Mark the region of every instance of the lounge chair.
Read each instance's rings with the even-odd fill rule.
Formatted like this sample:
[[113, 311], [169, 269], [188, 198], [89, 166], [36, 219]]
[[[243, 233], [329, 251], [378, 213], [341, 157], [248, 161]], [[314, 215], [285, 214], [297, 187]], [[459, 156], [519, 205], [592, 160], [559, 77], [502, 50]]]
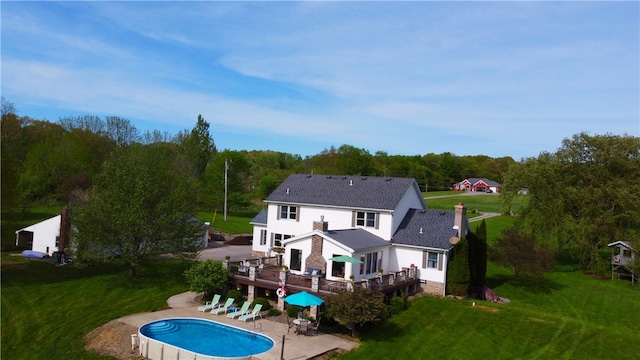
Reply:
[[236, 310], [227, 314], [227, 317], [234, 319], [235, 318], [246, 314], [249, 313], [249, 308], [251, 304], [249, 301], [245, 301], [240, 309], [236, 309]]
[[241, 316], [238, 319], [244, 322], [245, 322], [249, 319], [255, 320], [256, 316], [262, 317], [260, 313], [260, 312], [262, 308], [262, 304], [256, 304], [253, 309], [252, 312]]
[[199, 307], [198, 306], [198, 311], [200, 311], [204, 312], [209, 311], [219, 306], [219, 301], [221, 297], [221, 295], [217, 294], [215, 294], [212, 300], [205, 303], [206, 304]]
[[211, 309], [211, 313], [217, 315], [221, 313], [226, 313], [229, 309], [233, 303], [235, 299], [233, 298], [228, 298], [224, 304], [224, 305], [213, 309], [212, 311]]

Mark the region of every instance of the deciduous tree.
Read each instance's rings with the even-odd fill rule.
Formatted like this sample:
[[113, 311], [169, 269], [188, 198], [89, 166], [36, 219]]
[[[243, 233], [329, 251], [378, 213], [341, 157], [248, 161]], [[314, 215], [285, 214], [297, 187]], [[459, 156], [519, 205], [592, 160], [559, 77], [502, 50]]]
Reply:
[[600, 272], [608, 268], [608, 263], [599, 256], [599, 250], [612, 241], [631, 239], [640, 227], [640, 179], [640, 138], [626, 135], [591, 135], [581, 133], [563, 141], [562, 146], [554, 153], [543, 152], [536, 158], [528, 158], [510, 168], [503, 185], [502, 194], [507, 206], [522, 189], [528, 189], [527, 204], [518, 218], [518, 225], [551, 248], [570, 253], [580, 259], [585, 269]]
[[541, 278], [544, 272], [549, 270], [553, 267], [554, 259], [554, 255], [553, 251], [543, 248], [536, 244], [536, 238], [532, 235], [525, 234], [520, 230], [513, 227], [504, 230], [501, 236], [497, 238], [494, 244], [491, 248], [491, 257], [493, 261], [504, 266], [513, 268], [515, 273], [515, 280], [517, 284], [522, 278]]
[[74, 240], [77, 250], [76, 258], [81, 261], [98, 261], [122, 263], [130, 267], [130, 276], [135, 276], [137, 266], [150, 256], [167, 253], [193, 256], [197, 254], [204, 232], [203, 224], [190, 216], [195, 197], [188, 177], [175, 170], [173, 153], [163, 146], [143, 146], [139, 145], [116, 150], [89, 192], [87, 201], [73, 207]]
[[384, 302], [384, 294], [380, 292], [375, 292], [356, 285], [353, 287], [353, 291], [343, 290], [336, 293], [336, 294], [326, 298], [325, 306], [327, 310], [327, 314], [335, 319], [342, 324], [352, 329], [352, 336], [356, 337], [357, 327], [369, 323], [375, 323], [384, 319], [388, 316], [387, 308]]

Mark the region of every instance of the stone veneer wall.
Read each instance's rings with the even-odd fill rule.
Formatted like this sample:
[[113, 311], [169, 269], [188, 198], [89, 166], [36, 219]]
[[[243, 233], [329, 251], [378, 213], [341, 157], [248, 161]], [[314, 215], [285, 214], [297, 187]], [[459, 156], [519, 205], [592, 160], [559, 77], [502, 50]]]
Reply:
[[444, 292], [444, 284], [439, 282], [428, 281], [427, 283], [424, 283], [420, 285], [424, 293], [431, 295], [440, 296], [442, 296]]
[[[322, 255], [323, 239], [320, 235], [315, 234], [310, 238], [312, 239], [311, 254], [305, 259], [305, 263], [306, 267], [316, 268], [321, 269], [323, 273], [326, 273], [326, 267], [327, 263]], [[313, 221], [313, 230], [324, 232], [328, 231], [328, 223], [321, 219], [321, 221]], [[306, 269], [302, 269], [303, 271]]]

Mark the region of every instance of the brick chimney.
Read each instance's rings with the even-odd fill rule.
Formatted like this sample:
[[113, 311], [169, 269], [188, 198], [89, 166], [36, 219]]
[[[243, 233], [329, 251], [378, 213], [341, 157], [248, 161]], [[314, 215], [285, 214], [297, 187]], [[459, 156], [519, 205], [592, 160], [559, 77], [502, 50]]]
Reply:
[[[306, 266], [312, 268], [321, 269], [323, 274], [326, 273], [326, 261], [322, 255], [323, 241], [323, 237], [317, 234], [313, 234], [311, 238], [312, 242], [311, 250], [311, 254], [305, 259]], [[328, 222], [325, 222], [322, 215], [320, 221], [313, 221], [313, 230], [323, 232], [323, 233], [328, 231]], [[304, 271], [305, 269], [301, 269]]]
[[69, 209], [67, 205], [61, 210], [60, 231], [59, 238], [58, 251], [63, 251], [70, 243], [70, 238], [71, 216], [71, 209]]
[[462, 237], [466, 236], [466, 226], [467, 222], [466, 211], [466, 207], [463, 202], [459, 202], [455, 207], [454, 228], [457, 230], [458, 234], [457, 233], [458, 238], [462, 238]]

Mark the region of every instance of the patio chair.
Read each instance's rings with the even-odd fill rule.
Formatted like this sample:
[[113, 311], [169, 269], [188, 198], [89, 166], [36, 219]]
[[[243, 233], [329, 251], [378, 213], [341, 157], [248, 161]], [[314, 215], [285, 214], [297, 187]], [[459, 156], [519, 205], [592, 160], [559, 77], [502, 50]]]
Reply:
[[307, 335], [309, 330], [309, 322], [307, 321], [301, 321], [298, 329], [297, 330], [297, 335], [302, 334]]
[[245, 322], [249, 319], [255, 320], [256, 316], [262, 317], [260, 313], [260, 312], [262, 308], [262, 304], [256, 304], [253, 309], [251, 313], [248, 313], [237, 318], [241, 321]]
[[293, 322], [292, 319], [287, 316], [287, 320], [288, 328], [287, 332], [288, 334], [290, 330], [293, 326], [294, 327], [296, 328], [296, 332], [297, 334], [298, 325]]
[[246, 314], [249, 313], [249, 308], [251, 304], [249, 301], [245, 301], [240, 309], [236, 309], [236, 310], [227, 314], [227, 317], [230, 318], [234, 319], [235, 318]]
[[233, 303], [235, 299], [233, 298], [228, 298], [224, 304], [224, 305], [221, 306], [213, 309], [212, 311], [211, 309], [211, 313], [217, 315], [221, 313], [225, 313], [230, 310], [229, 309]]
[[315, 324], [311, 324], [309, 327], [309, 332], [312, 334], [318, 334], [318, 329], [320, 324], [320, 320], [318, 318], [318, 320]]
[[217, 294], [215, 294], [212, 299], [211, 301], [207, 301], [204, 305], [198, 307], [198, 311], [200, 311], [205, 312], [213, 309], [219, 306], [219, 301], [221, 297], [221, 295]]

